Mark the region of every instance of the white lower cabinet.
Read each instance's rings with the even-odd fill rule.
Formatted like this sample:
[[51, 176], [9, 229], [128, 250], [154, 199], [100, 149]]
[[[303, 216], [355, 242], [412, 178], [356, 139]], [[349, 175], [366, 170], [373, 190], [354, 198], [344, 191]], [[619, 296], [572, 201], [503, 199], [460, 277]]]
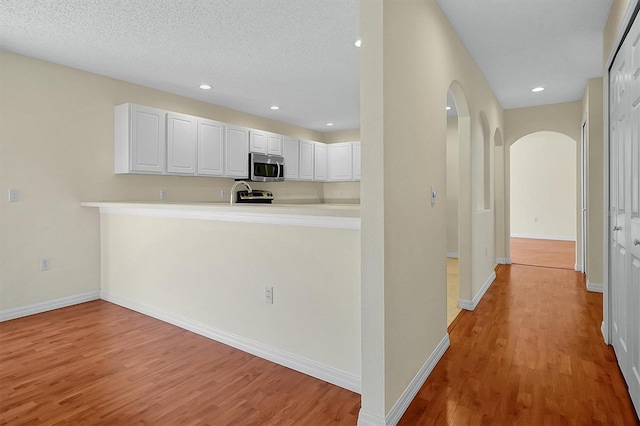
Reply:
[[165, 174], [166, 170], [166, 111], [133, 104], [122, 104], [114, 108], [115, 173]]
[[314, 181], [320, 181], [322, 182], [327, 181], [328, 175], [328, 168], [327, 145], [319, 142], [314, 142]]
[[285, 165], [285, 180], [299, 180], [299, 159], [300, 145], [298, 140], [284, 135], [283, 142], [283, 153]]
[[224, 176], [244, 179], [248, 178], [248, 163], [249, 141], [249, 129], [239, 126], [228, 124], [226, 128], [224, 173]]
[[[304, 181], [312, 181], [314, 178], [314, 158], [315, 144], [313, 141], [305, 140], [300, 140], [299, 149], [299, 180]], [[286, 168], [286, 162], [285, 164], [285, 170]]]
[[198, 118], [193, 116], [169, 112], [167, 115], [167, 173], [187, 175], [195, 175], [197, 170], [197, 154], [198, 132], [197, 124]]
[[199, 118], [197, 122], [197, 145], [198, 149], [197, 160], [197, 174], [203, 176], [224, 176], [224, 144], [226, 127], [224, 123], [206, 119]]

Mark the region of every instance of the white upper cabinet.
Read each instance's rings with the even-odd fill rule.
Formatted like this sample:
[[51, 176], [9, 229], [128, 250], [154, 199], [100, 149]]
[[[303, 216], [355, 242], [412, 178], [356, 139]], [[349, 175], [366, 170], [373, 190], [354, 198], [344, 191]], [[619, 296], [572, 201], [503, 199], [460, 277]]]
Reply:
[[352, 156], [353, 164], [353, 181], [361, 181], [361, 142], [352, 142], [353, 146]]
[[[314, 158], [315, 144], [313, 141], [303, 140], [299, 140], [299, 180], [306, 181], [312, 181], [314, 178]], [[287, 166], [285, 162], [285, 171]]]
[[115, 166], [115, 173], [139, 173], [162, 174], [166, 173], [166, 112], [158, 109], [132, 104], [123, 104], [114, 107]]
[[224, 168], [226, 177], [231, 177], [244, 179], [248, 178], [249, 129], [240, 126], [230, 125], [226, 125], [225, 153], [225, 163]]
[[283, 153], [285, 165], [285, 180], [299, 180], [299, 158], [300, 147], [298, 139], [295, 139], [284, 135], [283, 142]]
[[327, 181], [328, 176], [327, 171], [328, 160], [327, 153], [327, 145], [323, 143], [318, 142], [314, 142], [314, 181], [320, 181], [322, 182]]
[[197, 174], [205, 176], [224, 176], [224, 144], [226, 127], [224, 123], [206, 119], [200, 118], [197, 121], [197, 145], [198, 149]]
[[283, 156], [283, 136], [281, 135], [256, 129], [250, 129], [250, 145], [249, 150], [250, 152]]
[[283, 135], [272, 133], [267, 133], [267, 153], [271, 155], [276, 155], [283, 156]]
[[197, 170], [197, 140], [198, 136], [197, 127], [197, 117], [170, 112], [167, 115], [167, 172], [172, 174], [195, 175]]
[[268, 133], [264, 131], [254, 129], [250, 129], [250, 140], [249, 151], [251, 152], [258, 153], [267, 154], [268, 140]]
[[342, 143], [328, 144], [327, 149], [328, 175], [328, 181], [349, 181], [353, 180], [353, 167], [352, 142], [346, 142]]

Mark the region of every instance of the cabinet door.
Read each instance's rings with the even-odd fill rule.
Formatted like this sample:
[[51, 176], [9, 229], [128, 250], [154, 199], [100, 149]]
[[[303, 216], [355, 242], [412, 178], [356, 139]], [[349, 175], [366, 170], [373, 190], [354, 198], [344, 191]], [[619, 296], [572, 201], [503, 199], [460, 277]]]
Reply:
[[293, 138], [285, 136], [283, 142], [283, 151], [285, 162], [285, 180], [299, 180], [299, 143], [298, 139]]
[[257, 153], [267, 154], [267, 149], [268, 143], [267, 132], [251, 129], [250, 132], [250, 142], [249, 151]]
[[196, 171], [197, 147], [197, 118], [189, 115], [168, 112], [167, 115], [167, 172], [172, 173], [190, 175], [195, 175]]
[[[308, 181], [312, 181], [314, 178], [314, 154], [315, 146], [314, 142], [306, 140], [300, 140], [299, 147], [300, 152], [299, 155], [299, 180]], [[286, 163], [285, 168], [286, 170]]]
[[283, 136], [278, 134], [272, 133], [268, 133], [267, 138], [267, 153], [271, 155], [276, 155], [283, 156]]
[[198, 150], [197, 175], [214, 176], [224, 176], [224, 160], [223, 153], [225, 130], [225, 124], [220, 122], [204, 119], [198, 119]]
[[344, 143], [329, 144], [327, 147], [328, 174], [329, 172], [328, 181], [351, 181], [353, 178], [352, 166], [353, 168], [352, 151], [352, 143], [348, 142]]
[[315, 142], [314, 145], [314, 181], [326, 181], [328, 176], [327, 175], [327, 145], [319, 142]]
[[353, 142], [353, 148], [352, 152], [353, 158], [353, 181], [360, 181], [361, 177], [361, 142]]
[[166, 172], [166, 112], [162, 110], [130, 104], [130, 123], [129, 146], [131, 154], [130, 157], [130, 171], [134, 172], [153, 173], [161, 174]]
[[227, 125], [226, 139], [224, 143], [225, 147], [225, 176], [246, 179], [248, 178], [248, 160], [249, 138], [249, 129], [243, 127], [231, 125]]

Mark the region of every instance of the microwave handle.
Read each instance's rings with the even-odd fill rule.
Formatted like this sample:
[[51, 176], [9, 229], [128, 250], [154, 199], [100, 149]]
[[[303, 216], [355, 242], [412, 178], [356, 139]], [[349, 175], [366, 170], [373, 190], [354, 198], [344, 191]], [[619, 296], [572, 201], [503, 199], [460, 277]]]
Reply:
[[281, 168], [281, 167], [280, 163], [276, 161], [276, 162], [278, 169], [276, 177], [279, 178], [280, 178]]

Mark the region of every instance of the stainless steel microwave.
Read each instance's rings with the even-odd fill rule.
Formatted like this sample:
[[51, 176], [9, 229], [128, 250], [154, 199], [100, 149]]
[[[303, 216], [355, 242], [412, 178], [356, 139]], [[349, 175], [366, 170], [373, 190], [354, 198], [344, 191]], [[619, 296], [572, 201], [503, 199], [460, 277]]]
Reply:
[[257, 153], [249, 153], [249, 181], [268, 182], [273, 182], [284, 181], [284, 157], [275, 155], [269, 155]]

